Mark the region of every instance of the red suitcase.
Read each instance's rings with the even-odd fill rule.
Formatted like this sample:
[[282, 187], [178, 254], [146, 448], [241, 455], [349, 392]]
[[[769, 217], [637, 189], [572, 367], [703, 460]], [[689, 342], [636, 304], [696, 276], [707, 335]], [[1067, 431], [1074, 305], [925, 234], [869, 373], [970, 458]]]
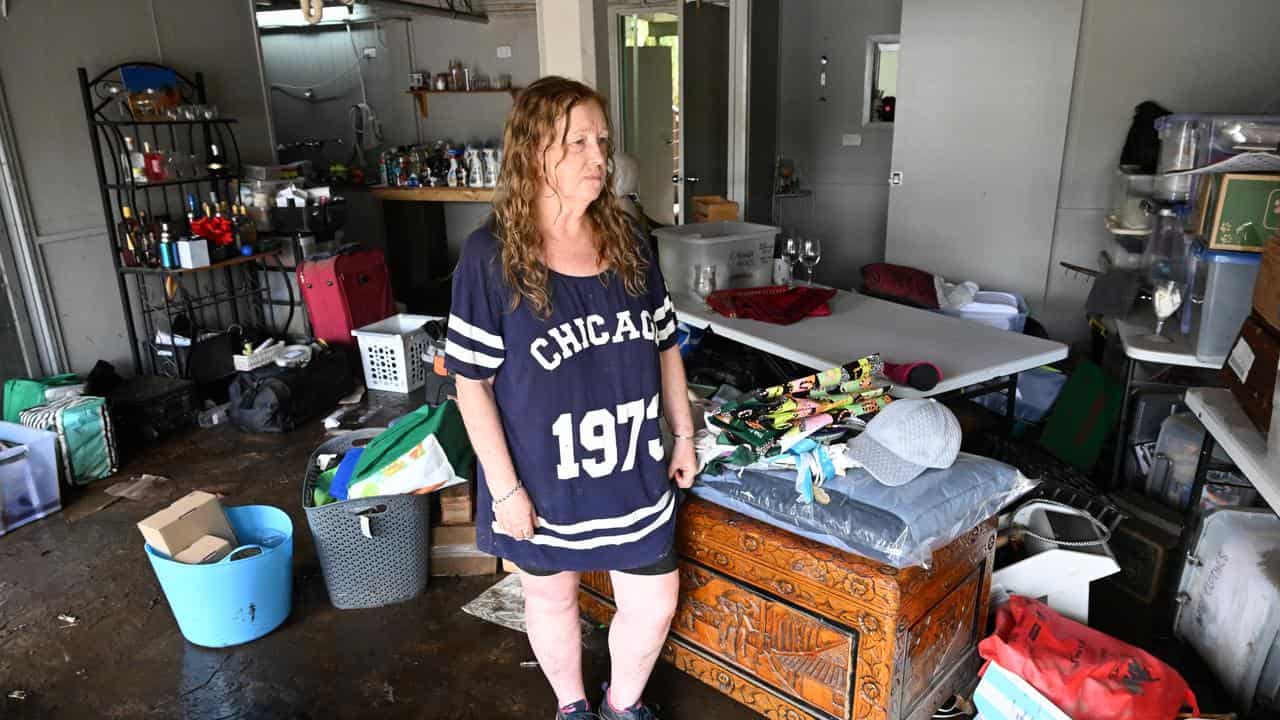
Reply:
[[298, 282], [315, 338], [333, 344], [354, 344], [351, 331], [391, 316], [395, 311], [388, 270], [382, 250], [349, 246], [328, 257], [314, 257], [303, 262], [297, 270]]

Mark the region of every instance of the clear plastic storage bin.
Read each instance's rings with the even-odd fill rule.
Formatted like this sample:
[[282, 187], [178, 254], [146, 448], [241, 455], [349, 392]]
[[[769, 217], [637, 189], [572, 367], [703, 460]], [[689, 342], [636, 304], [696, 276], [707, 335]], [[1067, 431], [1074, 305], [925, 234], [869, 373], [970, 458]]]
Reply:
[[1197, 248], [1199, 262], [1205, 264], [1204, 300], [1199, 313], [1199, 332], [1195, 350], [1197, 359], [1206, 362], [1222, 362], [1230, 351], [1251, 308], [1254, 285], [1261, 265], [1261, 256], [1257, 253], [1210, 251]]
[[56, 454], [58, 434], [12, 423], [0, 422], [0, 441], [7, 449], [0, 449], [0, 535], [61, 510], [57, 459]]
[[716, 266], [717, 289], [764, 286], [772, 283], [772, 263], [775, 239], [780, 231], [778, 227], [742, 222], [712, 222], [660, 228], [653, 231], [658, 240], [660, 267], [670, 292], [689, 292], [692, 286], [691, 273], [695, 265], [712, 265]]
[[1199, 150], [1198, 166], [1213, 163], [1244, 152], [1275, 152], [1280, 139], [1280, 115], [1209, 115], [1204, 117], [1198, 128], [1199, 137], [1197, 143]]

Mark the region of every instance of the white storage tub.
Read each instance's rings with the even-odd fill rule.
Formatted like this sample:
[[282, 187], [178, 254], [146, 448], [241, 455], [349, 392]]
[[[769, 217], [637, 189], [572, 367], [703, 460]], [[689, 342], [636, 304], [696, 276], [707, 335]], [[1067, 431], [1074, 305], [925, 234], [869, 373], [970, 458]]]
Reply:
[[692, 272], [695, 265], [715, 265], [717, 289], [765, 286], [771, 284], [774, 246], [780, 228], [759, 224], [726, 221], [722, 222], [699, 223], [654, 229], [654, 234], [657, 238], [660, 267], [670, 292], [690, 292], [692, 287]]

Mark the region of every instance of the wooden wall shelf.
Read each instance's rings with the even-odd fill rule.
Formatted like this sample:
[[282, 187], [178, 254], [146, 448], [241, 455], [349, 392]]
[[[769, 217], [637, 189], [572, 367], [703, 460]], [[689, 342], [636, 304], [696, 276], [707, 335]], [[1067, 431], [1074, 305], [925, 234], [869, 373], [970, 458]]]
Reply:
[[408, 188], [374, 187], [371, 191], [374, 196], [382, 200], [395, 201], [485, 203], [492, 202], [495, 192], [493, 188], [426, 187]]
[[472, 95], [495, 94], [509, 94], [513, 98], [523, 89], [516, 87], [501, 89], [492, 88], [488, 89], [468, 91], [443, 91], [420, 88], [405, 90], [406, 94], [413, 95], [420, 114], [423, 118], [427, 118], [429, 109], [427, 95]]

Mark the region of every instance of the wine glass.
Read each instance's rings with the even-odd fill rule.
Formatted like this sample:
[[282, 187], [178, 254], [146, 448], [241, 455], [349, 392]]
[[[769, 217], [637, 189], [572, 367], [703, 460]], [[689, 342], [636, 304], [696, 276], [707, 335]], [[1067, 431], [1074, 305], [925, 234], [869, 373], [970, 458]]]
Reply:
[[781, 256], [788, 268], [787, 276], [788, 282], [788, 288], [793, 286], [794, 267], [800, 255], [801, 239], [798, 233], [794, 232], [785, 233], [782, 241]]
[[812, 286], [813, 282], [814, 268], [820, 261], [822, 252], [821, 243], [817, 238], [810, 237], [803, 239], [800, 245], [800, 251], [799, 258], [801, 262], [805, 267], [807, 271], [807, 286]]
[[1152, 291], [1152, 299], [1157, 321], [1154, 334], [1145, 337], [1148, 341], [1162, 344], [1173, 343], [1171, 339], [1162, 335], [1163, 328], [1166, 320], [1177, 312], [1184, 300], [1183, 283], [1172, 280], [1164, 280], [1154, 283]]
[[717, 266], [711, 265], [694, 264], [692, 272], [692, 290], [701, 299], [709, 311], [711, 309], [706, 299], [717, 289]]

